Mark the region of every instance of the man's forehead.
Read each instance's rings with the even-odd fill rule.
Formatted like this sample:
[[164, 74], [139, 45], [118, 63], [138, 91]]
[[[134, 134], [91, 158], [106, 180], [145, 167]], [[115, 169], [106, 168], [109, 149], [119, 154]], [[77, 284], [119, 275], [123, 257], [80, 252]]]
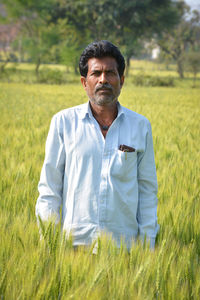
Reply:
[[98, 58], [93, 57], [95, 58], [90, 58], [88, 61], [88, 69], [97, 69], [102, 68], [117, 69], [117, 63], [115, 59], [115, 58], [108, 56], [104, 57]]

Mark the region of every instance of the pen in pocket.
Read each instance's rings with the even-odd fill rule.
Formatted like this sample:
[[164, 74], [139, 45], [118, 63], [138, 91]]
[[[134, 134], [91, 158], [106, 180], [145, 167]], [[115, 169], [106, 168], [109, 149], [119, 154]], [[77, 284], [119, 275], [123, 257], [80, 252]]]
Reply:
[[119, 146], [119, 150], [123, 151], [124, 152], [135, 152], [135, 148], [133, 148], [129, 146], [123, 144]]
[[125, 151], [125, 160], [127, 160], [127, 152], [135, 152], [135, 149], [129, 146], [123, 144], [119, 146], [119, 150], [123, 151], [124, 153]]

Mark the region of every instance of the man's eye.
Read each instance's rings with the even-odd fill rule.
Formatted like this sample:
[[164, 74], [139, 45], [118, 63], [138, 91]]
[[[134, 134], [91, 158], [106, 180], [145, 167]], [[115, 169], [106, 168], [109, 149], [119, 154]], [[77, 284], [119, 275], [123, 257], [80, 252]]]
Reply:
[[106, 73], [109, 75], [115, 75], [116, 74], [115, 71], [111, 70]]
[[96, 71], [92, 73], [92, 75], [97, 76], [101, 75], [100, 74], [100, 72], [98, 71]]

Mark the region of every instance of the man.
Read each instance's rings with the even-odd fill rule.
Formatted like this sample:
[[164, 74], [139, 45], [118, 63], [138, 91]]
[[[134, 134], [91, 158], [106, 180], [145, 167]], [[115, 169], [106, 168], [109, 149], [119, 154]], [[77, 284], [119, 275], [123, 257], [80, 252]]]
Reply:
[[81, 55], [79, 65], [82, 83], [90, 102], [61, 111], [53, 117], [47, 139], [45, 159], [39, 184], [39, 196], [36, 206], [36, 215], [40, 215], [43, 221], [55, 216], [57, 223], [60, 218], [60, 210], [62, 206], [62, 226], [65, 231], [72, 234], [74, 245], [88, 245], [97, 239], [101, 232], [109, 232], [119, 246], [122, 238], [129, 249], [133, 241], [138, 237], [143, 240], [145, 235], [150, 242], [150, 246], [154, 247], [155, 240], [158, 229], [157, 220], [157, 184], [151, 128], [149, 121], [144, 117], [120, 105], [117, 100], [124, 82], [124, 75], [125, 64], [124, 59], [117, 47], [107, 41], [100, 41], [88, 45]]

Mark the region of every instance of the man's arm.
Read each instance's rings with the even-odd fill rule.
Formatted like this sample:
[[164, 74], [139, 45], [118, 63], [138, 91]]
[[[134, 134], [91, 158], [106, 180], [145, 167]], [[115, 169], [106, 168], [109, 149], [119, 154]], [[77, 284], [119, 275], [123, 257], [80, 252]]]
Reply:
[[45, 152], [45, 158], [41, 173], [39, 184], [38, 186], [39, 194], [36, 205], [36, 216], [41, 218], [44, 222], [50, 218], [53, 218], [56, 223], [58, 223], [60, 218], [60, 209], [62, 202], [63, 181], [65, 161], [65, 153], [63, 140], [62, 129], [56, 116], [54, 116], [51, 122], [50, 128], [47, 139], [46, 143]]
[[146, 147], [144, 152], [138, 154], [138, 179], [139, 199], [138, 206], [137, 217], [139, 228], [139, 237], [144, 241], [145, 236], [150, 243], [150, 247], [154, 249], [156, 235], [159, 229], [159, 225], [157, 223], [157, 183], [156, 170], [154, 158], [153, 144], [151, 126], [148, 121], [148, 131], [146, 137]]

